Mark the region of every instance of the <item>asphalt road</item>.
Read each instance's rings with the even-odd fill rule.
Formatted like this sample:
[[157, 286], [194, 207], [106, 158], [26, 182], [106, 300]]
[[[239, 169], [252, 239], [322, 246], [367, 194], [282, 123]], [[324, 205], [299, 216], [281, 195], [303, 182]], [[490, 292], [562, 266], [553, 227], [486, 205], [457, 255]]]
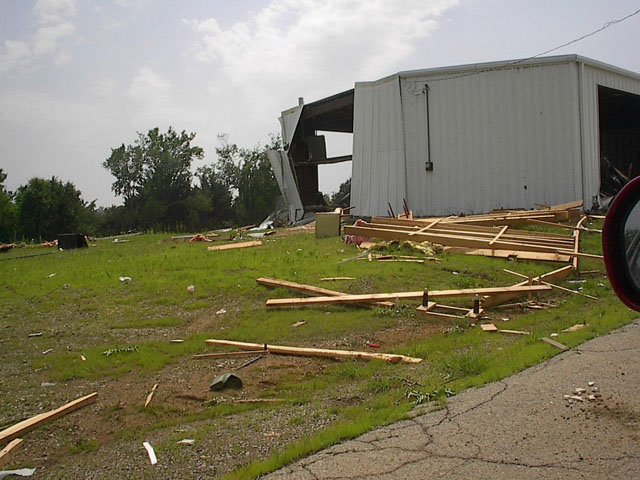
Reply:
[[[631, 324], [606, 336], [600, 337], [504, 380], [466, 391], [450, 399], [446, 408], [375, 430], [350, 441], [331, 447], [265, 477], [270, 480], [299, 479], [303, 480], [322, 479], [497, 479], [640, 479], [640, 319]], [[581, 397], [584, 401], [564, 399], [565, 395]], [[576, 393], [575, 388], [583, 388], [585, 392]]]

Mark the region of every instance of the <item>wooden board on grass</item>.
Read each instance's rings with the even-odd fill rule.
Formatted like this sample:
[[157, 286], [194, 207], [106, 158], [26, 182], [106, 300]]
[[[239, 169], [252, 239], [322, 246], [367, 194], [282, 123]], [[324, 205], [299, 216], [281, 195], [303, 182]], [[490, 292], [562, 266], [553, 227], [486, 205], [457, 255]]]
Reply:
[[217, 251], [235, 249], [245, 248], [257, 246], [261, 246], [263, 241], [257, 240], [253, 241], [249, 241], [245, 242], [233, 243], [221, 245], [211, 246], [207, 247], [207, 251]]

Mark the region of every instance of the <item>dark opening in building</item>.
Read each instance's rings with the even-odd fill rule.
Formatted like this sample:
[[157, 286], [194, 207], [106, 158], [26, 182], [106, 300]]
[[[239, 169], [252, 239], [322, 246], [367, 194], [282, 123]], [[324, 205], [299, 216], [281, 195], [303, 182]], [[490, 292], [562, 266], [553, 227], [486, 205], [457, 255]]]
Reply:
[[620, 190], [625, 183], [636, 176], [640, 175], [640, 96], [598, 85], [599, 122], [601, 195], [613, 196]]
[[354, 89], [321, 100], [304, 105], [296, 130], [288, 150], [288, 154], [293, 163], [301, 200], [306, 210], [320, 210], [323, 203], [322, 195], [319, 190], [318, 179], [318, 166], [348, 161], [352, 160], [352, 155], [345, 155], [334, 157], [327, 157], [325, 135], [318, 135], [318, 131], [332, 132], [353, 133], [353, 117]]

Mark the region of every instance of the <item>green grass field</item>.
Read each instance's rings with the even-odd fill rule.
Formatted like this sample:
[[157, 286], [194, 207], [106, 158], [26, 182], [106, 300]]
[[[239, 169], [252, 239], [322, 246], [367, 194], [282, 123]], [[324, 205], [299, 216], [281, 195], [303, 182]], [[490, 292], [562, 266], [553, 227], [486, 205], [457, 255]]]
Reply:
[[[170, 458], [175, 468], [197, 470], [194, 458], [175, 446], [175, 428], [188, 428], [195, 441], [209, 438], [213, 423], [228, 432], [228, 445], [221, 446], [232, 460], [215, 471], [215, 477], [253, 478], [310, 453], [383, 424], [404, 418], [426, 401], [442, 405], [448, 396], [467, 388], [500, 379], [560, 353], [539, 339], [558, 332], [556, 340], [572, 347], [631, 321], [635, 317], [614, 295], [603, 272], [574, 277], [560, 284], [599, 298], [595, 300], [554, 290], [541, 296], [558, 307], [539, 310], [491, 308], [486, 315], [501, 328], [531, 331], [531, 336], [514, 336], [483, 332], [467, 320], [437, 321], [421, 318], [410, 303], [396, 310], [350, 306], [266, 309], [265, 299], [300, 296], [282, 289], [270, 289], [256, 284], [256, 277], [266, 276], [353, 293], [368, 293], [501, 286], [519, 282], [503, 268], [534, 276], [554, 269], [560, 265], [442, 254], [442, 261], [422, 264], [371, 262], [353, 259], [359, 252], [337, 238], [317, 240], [309, 234], [266, 238], [262, 247], [208, 253], [205, 244], [173, 243], [167, 235], [154, 234], [128, 237], [127, 242], [97, 241], [89, 249], [61, 252], [35, 248], [16, 249], [0, 257], [0, 327], [3, 373], [0, 383], [2, 427], [35, 413], [34, 401], [49, 409], [69, 401], [68, 390], [90, 391], [107, 382], [111, 390], [101, 392], [100, 421], [112, 426], [107, 435], [93, 434], [90, 427], [50, 449], [61, 453], [51, 469], [83, 464], [91, 468], [120, 442], [137, 441], [154, 432], [165, 435], [155, 446], [160, 458]], [[132, 405], [120, 408], [134, 421], [123, 423], [114, 392], [133, 378], [149, 388], [158, 377], [188, 378], [194, 368], [207, 369], [210, 382], [217, 368], [191, 360], [191, 354], [217, 350], [204, 344], [208, 337], [263, 343], [389, 352], [421, 357], [424, 361], [417, 365], [323, 359], [303, 360], [271, 356], [267, 368], [261, 360], [238, 373], [252, 383], [246, 389], [252, 397], [281, 399], [275, 403], [235, 404], [226, 400], [233, 394], [209, 394], [204, 401], [185, 411], [159, 394], [149, 410]], [[283, 419], [274, 427], [290, 433], [265, 447], [243, 453], [245, 435], [267, 417]], [[581, 251], [600, 253], [600, 235], [583, 234]], [[38, 401], [43, 380], [66, 386]], [[601, 260], [583, 258], [580, 269], [605, 271]], [[352, 281], [320, 282], [321, 277], [350, 276]], [[568, 334], [560, 331], [580, 322], [586, 327]], [[381, 344], [381, 350], [369, 349], [367, 342]], [[469, 301], [457, 300], [454, 304], [470, 306]], [[298, 328], [290, 326], [299, 321], [307, 322]], [[157, 478], [143, 472], [139, 478]], [[19, 258], [44, 252], [48, 255]], [[29, 455], [17, 458], [29, 463]]]

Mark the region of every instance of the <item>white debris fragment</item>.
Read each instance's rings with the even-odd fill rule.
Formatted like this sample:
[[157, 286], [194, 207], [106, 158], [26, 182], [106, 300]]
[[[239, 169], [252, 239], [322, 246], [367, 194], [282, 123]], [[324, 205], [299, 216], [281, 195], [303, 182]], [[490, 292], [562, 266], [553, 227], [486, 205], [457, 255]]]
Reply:
[[183, 439], [179, 441], [178, 440], [177, 444], [189, 445], [193, 445], [195, 443], [195, 439]]
[[574, 392], [579, 395], [580, 395], [586, 392], [586, 390], [587, 389], [578, 387], [574, 389]]
[[151, 464], [154, 465], [157, 463], [157, 458], [155, 452], [153, 448], [147, 441], [143, 442], [143, 445], [147, 452], [150, 459]]
[[57, 275], [56, 273], [52, 273], [50, 274], [45, 278], [52, 278], [56, 276]]
[[582, 396], [572, 395], [563, 395], [563, 398], [566, 400], [573, 400], [577, 401], [584, 402], [584, 398], [580, 397]]
[[558, 335], [558, 333], [554, 333], [556, 332], [552, 333], [551, 332], [550, 337], [557, 337]]
[[223, 308], [219, 310], [215, 313], [218, 315], [222, 315], [227, 313], [227, 311]]
[[195, 291], [195, 287], [194, 285], [190, 285], [187, 287], [187, 291], [190, 293], [194, 293]]
[[587, 384], [589, 385], [587, 386], [593, 387], [595, 384], [595, 382], [591, 381], [590, 380]]
[[120, 276], [119, 279], [122, 282], [131, 282], [132, 280], [132, 278], [127, 276]]
[[29, 477], [31, 476], [35, 473], [36, 469], [23, 468], [23, 469], [14, 470], [0, 471], [0, 479], [2, 479], [6, 477], [6, 476], [15, 475], [23, 477]]
[[592, 395], [588, 395], [587, 398], [590, 401], [595, 401], [597, 397], [596, 396], [591, 394]]

